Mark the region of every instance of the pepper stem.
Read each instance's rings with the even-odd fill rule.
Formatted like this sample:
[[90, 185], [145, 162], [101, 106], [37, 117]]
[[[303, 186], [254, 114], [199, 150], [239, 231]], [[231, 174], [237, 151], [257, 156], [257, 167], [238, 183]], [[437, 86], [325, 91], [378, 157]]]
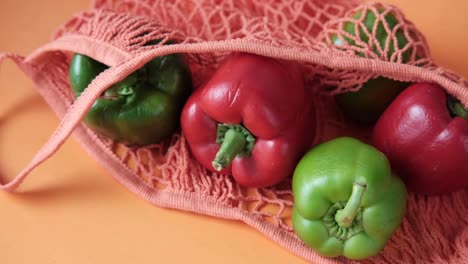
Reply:
[[217, 143], [221, 145], [211, 165], [218, 171], [220, 171], [231, 164], [232, 160], [237, 156], [249, 156], [253, 148], [255, 141], [255, 139], [249, 131], [241, 125], [219, 124], [217, 132]]
[[450, 95], [447, 102], [451, 113], [456, 116], [458, 116], [463, 118], [466, 120], [468, 120], [468, 108], [464, 108], [461, 102], [455, 98], [451, 96]]
[[353, 186], [352, 194], [347, 202], [345, 207], [342, 209], [337, 211], [335, 215], [335, 220], [337, 224], [341, 227], [350, 227], [359, 211], [361, 206], [362, 198], [367, 187], [367, 185], [359, 182], [355, 182]]
[[133, 87], [136, 87], [138, 82], [138, 76], [136, 72], [134, 72], [121, 81], [113, 85], [103, 93], [102, 99], [106, 99], [115, 100], [119, 99], [120, 96], [127, 96], [131, 95], [135, 93], [135, 88]]

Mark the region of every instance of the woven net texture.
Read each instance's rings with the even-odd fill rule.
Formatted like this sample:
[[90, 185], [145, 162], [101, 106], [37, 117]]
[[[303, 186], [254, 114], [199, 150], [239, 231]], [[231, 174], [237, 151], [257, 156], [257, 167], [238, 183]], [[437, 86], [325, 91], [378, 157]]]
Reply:
[[[304, 68], [306, 84], [314, 93], [315, 117], [317, 121], [314, 144], [342, 135], [352, 135], [366, 140], [368, 132], [355, 127], [344, 118], [334, 103], [331, 95], [359, 89], [366, 80], [380, 76], [405, 81], [426, 81], [438, 83], [468, 106], [468, 82], [453, 72], [439, 67], [432, 62], [428, 46], [423, 36], [397, 7], [376, 3], [362, 3], [355, 1], [288, 0], [189, 0], [185, 1], [143, 0], [96, 0], [92, 9], [78, 14], [61, 27], [55, 34], [53, 48], [41, 49], [27, 59], [36, 74], [35, 79], [44, 92], [53, 90], [55, 98], [48, 101], [55, 110], [59, 103], [69, 108], [74, 102], [68, 78], [68, 66], [73, 52], [81, 52], [112, 66], [120, 65], [143, 54], [161, 55], [172, 52], [185, 53], [191, 68], [195, 89], [211, 76], [225, 56], [234, 51], [250, 52], [275, 58], [296, 61]], [[350, 263], [354, 262], [343, 258], [330, 259], [321, 257], [302, 243], [293, 232], [291, 225], [291, 210], [293, 203], [290, 178], [273, 187], [256, 189], [239, 186], [230, 176], [206, 171], [191, 155], [188, 144], [180, 132], [161, 144], [137, 148], [132, 148], [98, 137], [82, 125], [82, 142], [92, 142], [92, 147], [83, 144], [104, 166], [112, 171], [115, 177], [138, 195], [158, 206], [175, 208], [219, 217], [243, 221], [300, 257], [315, 263]], [[468, 191], [463, 190], [452, 194], [428, 197], [410, 194], [406, 218], [382, 252], [363, 263], [468, 263]], [[351, 16], [359, 10], [363, 14], [374, 13], [376, 25], [372, 31], [367, 30], [362, 19]], [[379, 27], [390, 36], [385, 43], [379, 42], [376, 36]], [[394, 15], [399, 23], [391, 29], [384, 18], [389, 14]], [[404, 46], [393, 45], [402, 33], [408, 41]], [[60, 39], [74, 39], [75, 45], [61, 46]], [[358, 34], [351, 34], [342, 28], [351, 23]], [[336, 38], [348, 40], [341, 45], [330, 45]], [[172, 45], [164, 45], [167, 41], [176, 42]], [[83, 48], [91, 42], [93, 48]], [[153, 45], [155, 39], [163, 41]]]

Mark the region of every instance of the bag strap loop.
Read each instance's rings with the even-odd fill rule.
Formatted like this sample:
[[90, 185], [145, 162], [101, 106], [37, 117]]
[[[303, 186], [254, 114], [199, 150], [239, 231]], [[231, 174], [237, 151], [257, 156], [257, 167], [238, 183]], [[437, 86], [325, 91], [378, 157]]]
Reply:
[[[135, 63], [131, 60], [124, 63], [108, 69], [97, 76], [82, 94], [76, 99], [62, 119], [60, 123], [47, 142], [43, 145], [25, 168], [12, 180], [5, 183], [0, 181], [0, 190], [12, 192], [16, 190], [32, 171], [56, 153], [84, 117], [95, 101], [104, 91], [114, 83], [123, 79], [137, 68], [139, 63]], [[6, 59], [10, 59], [15, 62], [20, 69], [29, 77], [34, 76], [34, 69], [26, 62], [24, 57], [13, 53], [0, 53], [0, 64]]]

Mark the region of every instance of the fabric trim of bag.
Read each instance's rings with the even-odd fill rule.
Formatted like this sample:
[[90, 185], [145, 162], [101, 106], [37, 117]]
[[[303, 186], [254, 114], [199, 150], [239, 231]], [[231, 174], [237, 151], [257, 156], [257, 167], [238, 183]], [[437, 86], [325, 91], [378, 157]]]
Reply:
[[[26, 59], [27, 62], [32, 61], [46, 52], [54, 50], [71, 50], [78, 52], [85, 53], [107, 64], [112, 66], [132, 57], [134, 62], [139, 62], [138, 67], [142, 66], [148, 61], [155, 57], [175, 53], [206, 53], [228, 51], [237, 51], [248, 52], [275, 58], [322, 65], [333, 69], [365, 71], [378, 74], [390, 78], [394, 78], [398, 75], [398, 79], [406, 81], [412, 81], [423, 80], [437, 83], [443, 87], [454, 96], [461, 100], [464, 105], [468, 105], [468, 89], [462, 85], [455, 82], [441, 75], [435, 74], [432, 70], [412, 65], [401, 64], [377, 60], [373, 60], [357, 57], [328, 56], [324, 54], [297, 49], [272, 46], [267, 43], [257, 42], [250, 40], [242, 40], [210, 41], [202, 43], [170, 45], [160, 47], [154, 50], [144, 52], [136, 56], [136, 57], [121, 51], [112, 46], [105, 45], [101, 47], [102, 42], [98, 43], [93, 39], [76, 34], [69, 34], [39, 49]], [[115, 59], [117, 53], [120, 57]], [[110, 52], [113, 56], [107, 56]]]
[[[49, 139], [36, 154], [29, 163], [13, 180], [8, 183], [0, 185], [0, 189], [8, 191], [13, 191], [18, 188], [30, 172], [53, 155], [71, 134], [76, 127], [80, 122], [88, 110], [101, 93], [113, 84], [116, 80], [118, 81], [130, 74], [137, 65], [133, 65], [135, 60], [132, 60], [104, 72], [97, 77], [82, 94], [69, 109], [54, 132]], [[35, 75], [31, 71], [28, 62], [21, 57], [10, 53], [0, 54], [0, 63], [7, 58], [11, 59], [28, 75]]]
[[98, 138], [80, 123], [86, 112], [101, 93], [108, 87], [155, 57], [177, 52], [192, 53], [204, 53], [228, 51], [243, 51], [276, 58], [324, 65], [331, 68], [369, 71], [388, 77], [397, 77], [410, 81], [425, 80], [435, 82], [445, 87], [448, 91], [468, 105], [468, 89], [444, 76], [436, 74], [431, 70], [413, 66], [353, 57], [331, 57], [320, 53], [316, 53], [298, 49], [277, 47], [258, 41], [233, 40], [163, 46], [134, 56], [101, 42], [75, 34], [68, 34], [39, 49], [26, 58], [10, 53], [0, 54], [0, 62], [7, 58], [12, 59], [26, 74], [34, 79], [35, 75], [40, 74], [35, 67], [35, 62], [50, 52], [58, 50], [65, 51], [81, 52], [102, 60], [113, 67], [99, 75], [86, 90], [70, 107], [57, 101], [50, 102], [55, 111], [64, 114], [62, 121], [48, 141], [33, 158], [28, 166], [12, 181], [0, 186], [2, 190], [13, 191], [19, 187], [22, 182], [32, 170], [53, 155], [76, 128], [76, 136], [87, 151], [110, 171], [113, 177], [134, 193], [157, 206], [175, 208], [224, 218], [241, 220], [260, 231], [284, 247], [304, 258], [322, 263], [346, 263], [345, 258], [329, 259], [321, 257], [303, 245], [296, 236], [259, 219], [236, 208], [231, 208], [205, 196], [167, 189], [157, 191], [134, 175]]
[[[468, 106], [468, 89], [442, 76], [438, 75], [427, 69], [410, 65], [403, 65], [389, 62], [359, 58], [337, 58], [290, 48], [282, 48], [269, 46], [263, 43], [254, 43], [250, 41], [234, 40], [205, 43], [170, 45], [160, 47], [154, 50], [144, 52], [130, 59], [129, 55], [122, 52], [113, 52], [122, 56], [116, 60], [114, 56], [107, 56], [112, 49], [95, 48], [101, 46], [90, 39], [84, 38], [80, 41], [80, 36], [71, 34], [58, 39], [32, 53], [26, 60], [17, 55], [7, 54], [0, 56], [0, 61], [6, 58], [11, 58], [26, 72], [26, 66], [46, 53], [55, 50], [73, 50], [77, 52], [92, 51], [91, 54], [98, 55], [101, 51], [108, 50], [101, 55], [104, 58], [114, 58], [106, 62], [114, 64], [127, 59], [125, 63], [105, 71], [96, 78], [71, 107], [49, 140], [38, 152], [31, 161], [19, 175], [9, 183], [0, 186], [0, 188], [9, 191], [15, 190], [33, 169], [52, 156], [70, 135], [100, 94], [114, 83], [123, 79], [135, 69], [141, 67], [155, 57], [173, 53], [200, 53], [226, 51], [243, 51], [276, 58], [324, 65], [331, 68], [362, 70], [368, 70], [389, 77], [397, 73], [406, 80], [413, 80], [417, 78], [437, 83], [444, 87], [453, 95], [460, 99], [464, 104]], [[404, 67], [405, 71], [400, 70]]]

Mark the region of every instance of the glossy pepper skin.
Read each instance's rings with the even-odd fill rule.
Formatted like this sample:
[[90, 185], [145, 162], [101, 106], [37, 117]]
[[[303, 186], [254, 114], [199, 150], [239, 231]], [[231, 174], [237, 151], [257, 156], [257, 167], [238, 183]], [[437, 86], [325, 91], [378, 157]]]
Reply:
[[[97, 133], [114, 140], [133, 146], [138, 146], [158, 143], [172, 134], [179, 126], [180, 113], [185, 102], [192, 90], [190, 71], [180, 54], [172, 54], [153, 59], [145, 65], [121, 81], [115, 84], [105, 91], [88, 112], [84, 120], [88, 127]], [[85, 55], [75, 54], [70, 65], [70, 83], [76, 97], [80, 95], [97, 75], [109, 67]]]
[[373, 145], [387, 155], [394, 169], [404, 180], [411, 191], [424, 194], [443, 194], [468, 187], [468, 111], [462, 107], [460, 103], [447, 96], [446, 92], [439, 85], [427, 83], [418, 83], [409, 87], [397, 97], [380, 118], [373, 129]]
[[341, 137], [318, 145], [311, 149], [299, 162], [293, 176], [293, 189], [294, 203], [292, 215], [292, 223], [295, 232], [305, 243], [321, 255], [331, 257], [344, 256], [351, 259], [364, 259], [374, 255], [381, 251], [394, 232], [401, 223], [406, 210], [406, 191], [405, 186], [399, 178], [392, 175], [389, 162], [383, 154], [371, 146], [350, 137]]
[[[382, 113], [399, 93], [407, 87], [410, 83], [393, 80], [383, 77], [378, 77], [365, 82], [359, 91], [338, 94], [335, 99], [345, 115], [361, 124], [374, 124]], [[375, 37], [380, 47], [384, 49], [388, 40], [389, 48], [386, 55], [389, 59], [395, 52], [394, 46], [398, 46], [400, 50], [407, 45], [408, 41], [403, 30], [401, 29], [396, 30], [395, 34], [397, 44], [387, 32], [382, 21], [377, 19], [376, 14], [370, 10], [366, 12], [364, 18], [361, 10], [352, 15], [352, 18], [358, 20], [363, 19], [363, 26], [358, 27], [358, 33], [356, 32], [355, 23], [348, 22], [344, 23], [343, 28], [344, 31], [354, 36], [358, 34], [361, 41], [368, 43], [369, 38], [366, 32], [372, 33], [375, 24], [378, 23], [375, 33]], [[385, 20], [390, 30], [396, 27], [399, 23], [398, 19], [389, 11], [385, 16]], [[344, 37], [344, 40], [334, 35], [332, 39], [334, 45], [342, 46], [345, 42], [351, 45], [357, 45], [354, 40]], [[410, 59], [412, 49], [409, 49], [401, 54], [401, 63], [407, 63]], [[377, 48], [375, 42], [372, 46], [373, 52], [381, 57], [381, 50]], [[381, 8], [376, 8], [380, 14], [385, 11]], [[359, 57], [365, 54], [358, 53]]]
[[251, 187], [263, 187], [273, 185], [292, 175], [297, 162], [310, 145], [313, 137], [315, 124], [308, 92], [305, 88], [300, 68], [294, 64], [256, 55], [243, 53], [236, 53], [229, 56], [205, 85], [194, 92], [185, 106], [181, 118], [182, 129], [194, 156], [204, 167], [212, 171], [232, 175], [239, 184]]

